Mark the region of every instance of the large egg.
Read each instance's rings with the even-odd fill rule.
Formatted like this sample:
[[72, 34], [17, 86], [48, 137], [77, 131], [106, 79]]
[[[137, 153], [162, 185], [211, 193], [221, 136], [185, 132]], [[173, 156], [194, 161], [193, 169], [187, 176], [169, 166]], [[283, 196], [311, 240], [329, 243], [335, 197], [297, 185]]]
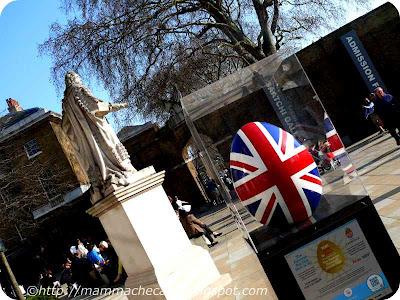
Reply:
[[311, 155], [304, 146], [295, 139], [291, 134], [276, 126], [265, 122], [252, 122], [245, 125], [238, 131], [233, 140], [230, 157], [230, 169], [236, 192], [242, 202], [260, 223], [280, 226], [305, 221], [310, 217], [318, 205], [322, 194], [322, 182], [317, 167]]
[[318, 264], [320, 265], [321, 269], [328, 273], [337, 273], [342, 271], [346, 261], [343, 250], [337, 245], [333, 242], [328, 240], [323, 240], [318, 244], [317, 249], [317, 254]]

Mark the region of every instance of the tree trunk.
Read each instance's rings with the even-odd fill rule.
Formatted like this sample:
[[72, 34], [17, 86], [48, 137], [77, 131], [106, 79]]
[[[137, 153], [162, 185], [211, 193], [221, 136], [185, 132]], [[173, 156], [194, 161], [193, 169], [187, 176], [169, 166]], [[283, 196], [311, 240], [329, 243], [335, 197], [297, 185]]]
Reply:
[[275, 39], [271, 29], [268, 23], [268, 13], [265, 6], [258, 0], [252, 0], [257, 16], [258, 20], [261, 30], [261, 34], [263, 38], [262, 47], [263, 52], [265, 56], [268, 56], [277, 52], [276, 46], [275, 43]]
[[1, 255], [2, 261], [5, 267], [8, 274], [13, 287], [13, 288], [18, 300], [25, 300], [25, 299], [18, 284], [14, 275], [8, 262], [4, 252], [2, 252], [0, 253]]
[[221, 10], [214, 6], [210, 1], [206, 0], [200, 0], [202, 7], [207, 10], [209, 14], [213, 17], [216, 22], [224, 25], [218, 27], [229, 39], [232, 45], [235, 50], [239, 55], [243, 55], [243, 51], [247, 52], [254, 60], [249, 63], [253, 63], [266, 57], [260, 50], [241, 30], [228, 15], [227, 15]]

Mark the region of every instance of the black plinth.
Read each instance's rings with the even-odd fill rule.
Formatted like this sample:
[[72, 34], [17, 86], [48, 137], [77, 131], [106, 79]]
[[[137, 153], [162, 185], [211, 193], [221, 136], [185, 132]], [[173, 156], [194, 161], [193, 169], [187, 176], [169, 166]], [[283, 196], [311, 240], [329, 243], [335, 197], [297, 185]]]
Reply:
[[[345, 228], [349, 224], [356, 225], [362, 232], [372, 252], [371, 257], [375, 256], [377, 263], [382, 271], [392, 292], [386, 296], [387, 290], [383, 291], [381, 296], [378, 292], [371, 296], [366, 299], [384, 299], [390, 296], [398, 289], [400, 280], [400, 257], [383, 224], [372, 202], [369, 197], [333, 195], [328, 199], [324, 199], [315, 214], [315, 220], [313, 224], [307, 223], [300, 226], [286, 228], [286, 230], [270, 228], [265, 226], [249, 233], [258, 251], [258, 257], [279, 299], [305, 299], [304, 294], [297, 281], [300, 275], [303, 288], [307, 287], [307, 300], [315, 298], [309, 294], [313, 282], [305, 282], [309, 275], [304, 272], [299, 275], [299, 271], [303, 266], [302, 257], [299, 253], [305, 249], [309, 251], [307, 247], [315, 241], [319, 241]], [[358, 290], [354, 289], [351, 284], [345, 276], [358, 276], [357, 273], [367, 269], [348, 270], [344, 269], [337, 273], [332, 273], [332, 269], [319, 270], [322, 275], [316, 275], [313, 280], [317, 282], [316, 278], [319, 276], [327, 282], [327, 287], [334, 276], [343, 275], [343, 286], [338, 285], [336, 290], [344, 294], [341, 298], [335, 298], [332, 289], [323, 296], [314, 299], [352, 299], [356, 296]], [[343, 236], [343, 241], [335, 241], [345, 247], [349, 247], [353, 233], [349, 229], [348, 238]], [[316, 284], [317, 291], [311, 291], [311, 294], [322, 293], [326, 290], [321, 289], [321, 282]], [[318, 244], [318, 249], [323, 249], [325, 245]], [[341, 255], [335, 255], [334, 259], [340, 259]], [[329, 267], [330, 261], [326, 261], [325, 267]], [[355, 266], [357, 262], [352, 261], [351, 266]], [[316, 258], [319, 267], [320, 267], [319, 258]], [[352, 251], [359, 251], [356, 249], [348, 248]], [[291, 268], [287, 262], [291, 260]], [[372, 278], [370, 283], [377, 280]], [[322, 257], [329, 257], [322, 253]], [[347, 260], [345, 265], [351, 264]], [[296, 260], [292, 260], [295, 255]], [[297, 271], [297, 280], [295, 275]], [[297, 268], [295, 272], [294, 266]]]

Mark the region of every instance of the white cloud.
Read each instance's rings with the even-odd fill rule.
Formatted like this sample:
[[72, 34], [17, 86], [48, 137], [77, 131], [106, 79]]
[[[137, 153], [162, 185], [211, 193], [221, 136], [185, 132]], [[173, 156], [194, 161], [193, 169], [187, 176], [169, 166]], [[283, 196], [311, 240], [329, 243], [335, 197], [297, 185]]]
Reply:
[[347, 12], [346, 17], [346, 21], [349, 22], [365, 14], [371, 10], [376, 8], [382, 5], [387, 2], [391, 3], [396, 7], [399, 12], [400, 10], [400, 0], [371, 0], [370, 2], [370, 6], [368, 7], [361, 7], [349, 6], [349, 10]]
[[10, 3], [16, 0], [0, 0], [0, 15], [1, 15], [5, 7]]

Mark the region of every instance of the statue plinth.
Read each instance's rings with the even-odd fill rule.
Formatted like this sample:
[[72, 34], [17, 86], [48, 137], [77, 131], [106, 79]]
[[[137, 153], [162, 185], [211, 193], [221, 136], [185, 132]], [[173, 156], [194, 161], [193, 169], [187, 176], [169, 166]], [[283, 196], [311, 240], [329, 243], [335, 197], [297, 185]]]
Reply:
[[[156, 174], [153, 167], [149, 167], [136, 172], [129, 175], [129, 180], [130, 184], [125, 187], [122, 187], [114, 184], [110, 184], [104, 191], [104, 198], [99, 194], [92, 194], [91, 201], [93, 205], [101, 201], [110, 205], [113, 203], [116, 204], [120, 203], [121, 201], [125, 201], [126, 197], [133, 193], [136, 194], [140, 193], [150, 186], [151, 187], [163, 183], [165, 175], [165, 171], [160, 172]], [[104, 206], [99, 204], [98, 209], [100, 209]]]
[[149, 167], [135, 173], [136, 178], [134, 182], [125, 187], [119, 187], [111, 186], [107, 192], [107, 196], [96, 202], [92, 208], [86, 211], [91, 215], [99, 218], [128, 275], [126, 287], [139, 291], [148, 288], [153, 288], [156, 294], [161, 289], [165, 297], [160, 295], [130, 295], [131, 299], [170, 299], [174, 300], [207, 299], [207, 295], [200, 296], [207, 287], [218, 287], [229, 283], [229, 278], [220, 275], [208, 251], [198, 246], [192, 245], [172, 207], [162, 186], [165, 174], [164, 172], [156, 173], [153, 167]]
[[[136, 291], [136, 295], [131, 292], [130, 299], [159, 299], [186, 300], [194, 298], [210, 285], [218, 288], [221, 276], [207, 251], [200, 247], [192, 246], [183, 229], [161, 185], [164, 180], [165, 172], [156, 173], [152, 166], [137, 172], [132, 165], [127, 151], [120, 141], [105, 117], [109, 113], [125, 108], [127, 104], [114, 104], [103, 101], [93, 96], [89, 89], [83, 85], [78, 74], [71, 71], [65, 75], [66, 86], [63, 101], [62, 129], [71, 141], [80, 164], [85, 171], [92, 185], [92, 208], [87, 211], [91, 215], [99, 218], [128, 275], [126, 285], [132, 292]], [[153, 295], [148, 294], [150, 288], [154, 289]], [[160, 288], [165, 296], [160, 295]]]

